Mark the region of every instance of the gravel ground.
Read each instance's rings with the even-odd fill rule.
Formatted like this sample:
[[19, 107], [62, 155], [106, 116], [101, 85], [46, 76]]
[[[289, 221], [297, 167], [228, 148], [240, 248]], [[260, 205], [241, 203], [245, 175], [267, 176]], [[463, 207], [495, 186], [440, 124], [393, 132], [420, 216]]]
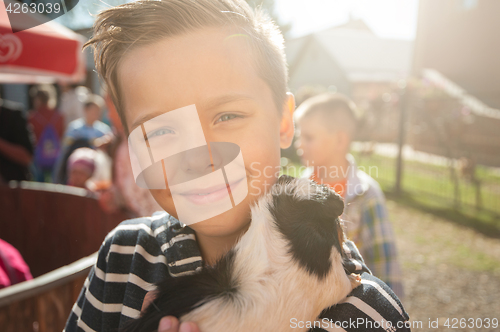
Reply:
[[[400, 206], [392, 201], [387, 202], [397, 239], [397, 243], [403, 270], [405, 293], [403, 303], [414, 324], [421, 320], [422, 327], [414, 327], [412, 331], [500, 331], [500, 239], [489, 238], [476, 232], [430, 214]], [[454, 329], [443, 325], [449, 317], [452, 324], [452, 318], [467, 319], [466, 324], [471, 327], [460, 328], [459, 320]], [[498, 320], [498, 328], [476, 328], [480, 321], [486, 326], [486, 318]], [[438, 318], [439, 328], [429, 327], [429, 319], [433, 322]], [[474, 324], [468, 319], [474, 318]]]

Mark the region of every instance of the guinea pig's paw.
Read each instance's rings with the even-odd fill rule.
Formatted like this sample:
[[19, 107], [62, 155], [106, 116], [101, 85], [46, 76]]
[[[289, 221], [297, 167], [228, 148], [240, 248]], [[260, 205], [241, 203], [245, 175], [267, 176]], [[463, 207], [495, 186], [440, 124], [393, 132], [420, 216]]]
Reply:
[[354, 289], [360, 285], [361, 285], [361, 276], [358, 274], [351, 273], [348, 277], [350, 281], [352, 289]]

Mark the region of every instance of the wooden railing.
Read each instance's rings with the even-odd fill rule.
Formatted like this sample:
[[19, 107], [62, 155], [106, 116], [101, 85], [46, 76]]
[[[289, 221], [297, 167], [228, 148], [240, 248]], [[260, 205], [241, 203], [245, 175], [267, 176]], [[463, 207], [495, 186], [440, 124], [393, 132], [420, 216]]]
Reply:
[[0, 238], [14, 246], [21, 254], [30, 268], [32, 275], [36, 277], [65, 265], [69, 264], [98, 250], [107, 233], [128, 217], [124, 213], [107, 214], [100, 207], [96, 199], [89, 194], [86, 190], [67, 186], [32, 182], [19, 182], [6, 186], [0, 187]]
[[43, 332], [62, 331], [72, 307], [95, 260], [95, 256], [88, 256], [98, 251], [107, 233], [128, 217], [124, 213], [106, 214], [100, 207], [96, 199], [85, 190], [66, 186], [26, 182], [20, 182], [0, 187], [0, 237], [14, 246], [21, 254], [28, 265], [35, 279], [0, 290], [0, 332]]
[[0, 290], [0, 331], [5, 332], [45, 332], [62, 331], [66, 321], [77, 298], [85, 280], [91, 268], [95, 263], [97, 254], [94, 254], [31, 280], [20, 283]]

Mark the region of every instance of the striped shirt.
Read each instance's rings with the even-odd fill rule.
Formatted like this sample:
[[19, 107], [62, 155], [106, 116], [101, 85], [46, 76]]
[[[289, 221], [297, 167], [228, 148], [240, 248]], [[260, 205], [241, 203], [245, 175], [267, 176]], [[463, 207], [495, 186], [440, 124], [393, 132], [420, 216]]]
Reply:
[[[194, 231], [165, 212], [156, 212], [153, 216], [124, 221], [107, 235], [99, 251], [97, 260], [85, 282], [66, 324], [65, 331], [116, 331], [121, 328], [131, 319], [138, 317], [147, 292], [155, 289], [155, 284], [166, 278], [181, 277], [199, 270], [202, 266], [202, 259]], [[348, 240], [344, 248], [351, 259], [345, 264], [346, 270], [362, 274], [362, 285], [356, 288], [346, 299], [344, 303], [325, 310], [320, 317], [327, 321], [331, 317], [340, 318], [369, 317], [373, 320], [385, 319], [395, 322], [403, 322], [408, 320], [408, 316], [394, 293], [382, 282], [370, 274], [354, 244]], [[315, 329], [310, 331], [333, 331], [330, 327]], [[357, 331], [346, 327], [344, 331]]]

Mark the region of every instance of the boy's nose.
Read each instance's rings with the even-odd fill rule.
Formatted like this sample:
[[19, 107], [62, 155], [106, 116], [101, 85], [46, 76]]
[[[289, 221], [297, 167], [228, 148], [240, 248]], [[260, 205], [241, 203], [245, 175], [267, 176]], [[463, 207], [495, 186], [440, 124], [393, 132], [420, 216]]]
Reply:
[[202, 176], [212, 171], [212, 163], [208, 149], [208, 145], [201, 148], [191, 149], [183, 152], [183, 158], [182, 163], [180, 166], [184, 171], [196, 177]]

